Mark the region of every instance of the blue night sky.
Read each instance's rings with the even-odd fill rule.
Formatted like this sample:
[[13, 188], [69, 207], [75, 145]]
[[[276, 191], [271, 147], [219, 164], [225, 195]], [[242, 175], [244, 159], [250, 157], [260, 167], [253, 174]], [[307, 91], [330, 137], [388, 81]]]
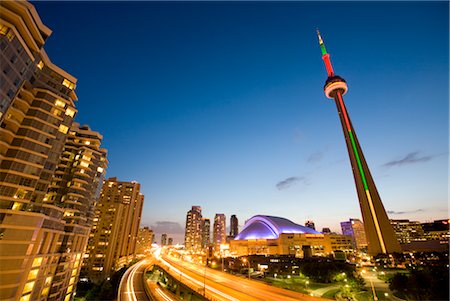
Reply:
[[311, 218], [320, 231], [324, 226], [340, 232], [339, 222], [361, 217], [353, 178], [343, 135], [335, 104], [324, 96], [323, 87], [326, 77], [315, 29], [320, 28], [336, 73], [345, 78], [349, 87], [345, 100], [350, 116], [388, 214], [391, 218], [423, 221], [448, 218], [449, 6], [449, 2], [127, 2], [34, 2], [42, 20], [54, 32], [44, 47], [52, 61], [77, 78], [78, 112], [76, 120], [104, 134], [103, 146], [108, 149], [109, 164], [107, 177], [117, 176], [120, 180], [140, 182], [146, 199], [141, 224], [152, 226], [158, 234], [165, 230], [181, 242], [186, 213], [193, 204], [203, 206], [203, 216], [213, 218], [215, 213], [225, 213], [227, 218], [236, 213], [242, 226], [245, 220], [256, 214], [282, 216], [300, 224]]

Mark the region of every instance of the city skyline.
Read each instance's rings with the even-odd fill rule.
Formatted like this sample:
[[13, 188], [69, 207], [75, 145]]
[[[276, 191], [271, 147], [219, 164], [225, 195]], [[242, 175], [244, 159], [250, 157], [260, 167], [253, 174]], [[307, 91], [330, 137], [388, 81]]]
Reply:
[[[81, 3], [35, 2], [41, 18], [54, 32], [45, 45], [54, 62], [78, 78], [77, 122], [87, 123], [103, 134], [110, 164], [106, 175], [140, 182], [147, 199], [142, 216], [142, 224], [152, 227], [157, 235], [159, 227], [170, 227], [182, 235], [185, 213], [194, 203], [202, 207], [204, 217], [212, 218], [215, 213], [236, 214], [242, 222], [257, 214], [282, 216], [300, 224], [312, 219], [318, 228], [329, 227], [339, 233], [339, 223], [350, 218], [361, 218], [348, 157], [335, 109], [323, 95], [323, 66], [315, 34], [317, 26], [324, 35], [336, 69], [347, 81], [350, 93], [346, 97], [347, 108], [358, 131], [359, 138], [390, 219], [404, 218], [421, 221], [448, 218], [447, 188], [448, 168], [448, 3], [308, 3], [299, 2], [277, 3], [256, 2], [244, 3], [181, 3], [137, 2], [132, 5], [112, 2]], [[340, 15], [343, 22], [336, 25], [332, 15]], [[61, 9], [72, 12], [63, 16], [54, 12]], [[374, 81], [384, 88], [374, 91]]]

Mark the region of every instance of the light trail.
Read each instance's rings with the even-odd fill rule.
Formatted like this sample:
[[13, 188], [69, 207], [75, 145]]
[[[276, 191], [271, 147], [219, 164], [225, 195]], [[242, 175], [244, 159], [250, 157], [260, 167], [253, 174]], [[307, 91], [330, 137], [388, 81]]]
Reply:
[[165, 300], [168, 301], [175, 301], [172, 299], [163, 292], [160, 288], [156, 288], [156, 292]]
[[234, 301], [242, 301], [240, 300], [235, 298], [216, 289], [215, 288], [205, 284], [201, 281], [199, 281], [186, 274], [182, 272], [178, 269], [165, 260], [161, 258], [160, 259], [162, 263], [163, 263], [175, 272], [175, 273], [180, 274], [187, 279], [188, 279], [199, 286], [200, 287], [204, 287], [205, 289], [205, 296], [206, 294], [206, 289], [216, 294], [221, 296], [227, 300]]

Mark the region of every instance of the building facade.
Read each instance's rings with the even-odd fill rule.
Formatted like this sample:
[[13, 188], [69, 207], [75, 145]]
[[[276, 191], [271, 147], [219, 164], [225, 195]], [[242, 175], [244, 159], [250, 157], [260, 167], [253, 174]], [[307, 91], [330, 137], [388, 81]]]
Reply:
[[238, 227], [238, 217], [237, 219], [236, 215], [231, 215], [230, 220], [230, 238], [232, 239], [236, 237], [236, 234], [237, 236], [239, 232]]
[[[85, 190], [69, 206], [68, 195], [57, 189], [59, 179], [68, 177], [72, 170], [60, 170], [64, 156], [73, 147], [70, 130], [76, 113], [75, 103], [77, 97], [74, 91], [76, 82], [74, 77], [51, 62], [43, 47], [51, 32], [43, 23], [33, 5], [24, 1], [1, 1], [0, 6], [0, 94], [0, 295], [0, 300], [70, 300], [73, 296], [84, 249], [85, 239], [89, 227], [88, 208], [82, 212], [81, 207], [90, 205], [95, 197], [96, 182], [102, 173], [93, 172], [79, 190]], [[67, 188], [74, 191], [75, 187], [71, 185]]]
[[152, 244], [154, 239], [154, 235], [153, 230], [152, 230], [148, 227], [139, 228], [136, 244], [136, 254], [144, 254], [150, 250]]
[[110, 276], [115, 271], [128, 264], [136, 256], [136, 240], [140, 224], [143, 205], [144, 201], [144, 197], [140, 192], [140, 184], [136, 182], [123, 182], [114, 177], [104, 181], [99, 200], [95, 212], [94, 223], [90, 237], [86, 254], [84, 268], [89, 279], [94, 282], [98, 283]]
[[202, 218], [202, 227], [201, 225], [202, 231], [202, 248], [203, 250], [208, 247], [211, 243], [211, 237], [210, 232], [211, 234], [211, 228], [210, 219], [208, 218]]
[[166, 246], [168, 242], [167, 239], [167, 234], [165, 233], [164, 232], [161, 236], [161, 246]]
[[216, 251], [220, 250], [220, 245], [226, 243], [226, 237], [227, 239], [226, 230], [226, 218], [224, 214], [216, 214], [214, 219], [213, 230], [213, 242], [214, 248]]
[[354, 249], [359, 250], [367, 250], [367, 246], [368, 246], [366, 238], [364, 224], [358, 219], [353, 219], [353, 218], [348, 221], [343, 222], [339, 223], [341, 224], [342, 234], [345, 235], [351, 236], [353, 244]]
[[395, 220], [391, 218], [390, 222], [394, 229], [397, 239], [400, 244], [407, 244], [413, 241], [419, 241], [424, 239], [424, 232], [421, 225], [419, 221], [411, 221], [407, 219]]
[[190, 251], [197, 252], [201, 251], [202, 247], [202, 215], [200, 206], [192, 206], [191, 210], [187, 212], [186, 220], [185, 237], [185, 248]]

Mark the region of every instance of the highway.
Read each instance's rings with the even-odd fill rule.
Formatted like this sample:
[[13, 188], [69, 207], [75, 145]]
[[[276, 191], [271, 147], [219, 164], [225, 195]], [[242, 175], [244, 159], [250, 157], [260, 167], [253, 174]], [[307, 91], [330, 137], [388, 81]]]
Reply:
[[256, 281], [232, 275], [194, 264], [163, 255], [156, 255], [157, 258], [169, 273], [198, 292], [205, 295], [207, 299], [225, 301], [316, 301], [324, 299], [303, 294], [275, 287]]

